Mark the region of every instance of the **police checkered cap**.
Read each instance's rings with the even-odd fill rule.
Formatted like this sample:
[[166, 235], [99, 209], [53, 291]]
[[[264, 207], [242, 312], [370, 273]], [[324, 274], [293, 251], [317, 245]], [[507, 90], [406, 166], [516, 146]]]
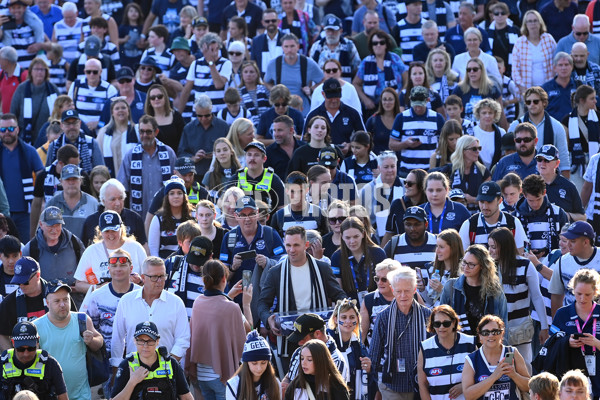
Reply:
[[161, 338], [157, 328], [156, 324], [150, 321], [146, 321], [140, 323], [136, 325], [134, 336], [136, 338], [142, 335], [148, 335], [151, 339], [155, 340]]
[[14, 342], [15, 347], [27, 346], [31, 347], [35, 347], [39, 338], [38, 333], [36, 326], [32, 323], [28, 321], [22, 321], [15, 325], [12, 331], [12, 338]]
[[271, 352], [270, 347], [266, 339], [260, 336], [256, 330], [252, 330], [247, 336], [247, 339], [245, 343], [243, 352], [242, 357], [242, 362], [259, 361], [264, 360], [271, 361]]

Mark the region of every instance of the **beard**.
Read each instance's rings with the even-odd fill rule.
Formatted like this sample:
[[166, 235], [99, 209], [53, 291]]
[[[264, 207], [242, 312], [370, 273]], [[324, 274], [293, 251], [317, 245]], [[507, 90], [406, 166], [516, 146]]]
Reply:
[[535, 147], [534, 145], [531, 149], [521, 150], [521, 146], [517, 148], [517, 153], [519, 156], [526, 157], [531, 156], [535, 151]]

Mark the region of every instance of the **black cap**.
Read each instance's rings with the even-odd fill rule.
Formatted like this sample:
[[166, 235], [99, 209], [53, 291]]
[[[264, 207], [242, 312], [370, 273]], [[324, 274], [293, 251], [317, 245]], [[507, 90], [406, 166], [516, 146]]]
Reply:
[[99, 228], [102, 233], [108, 230], [117, 231], [121, 231], [122, 221], [120, 216], [117, 212], [110, 210], [102, 212], [99, 218]]
[[426, 211], [422, 208], [417, 206], [414, 206], [407, 208], [402, 219], [405, 220], [409, 218], [413, 218], [423, 222], [427, 220], [427, 215]]
[[311, 313], [307, 313], [300, 316], [295, 320], [294, 325], [294, 332], [287, 337], [288, 341], [296, 344], [300, 341], [306, 336], [312, 333], [325, 327], [325, 322], [319, 315]]
[[192, 22], [192, 27], [207, 26], [208, 26], [208, 22], [206, 18], [204, 17], [196, 17], [198, 18], [194, 18]]
[[336, 78], [328, 78], [323, 84], [323, 89], [326, 98], [341, 98], [342, 94], [342, 91], [340, 83]]
[[318, 158], [319, 158], [319, 164], [327, 167], [331, 169], [337, 167], [338, 161], [338, 155], [334, 148], [329, 146], [325, 146], [320, 150]]
[[126, 66], [122, 66], [116, 73], [116, 80], [118, 81], [122, 79], [134, 79], [134, 73], [132, 69], [130, 67]]
[[186, 175], [191, 172], [195, 172], [196, 171], [194, 163], [190, 157], [180, 157], [176, 160], [174, 169], [180, 173], [180, 174], [185, 175]]
[[138, 67], [141, 66], [148, 66], [153, 67], [156, 71], [157, 74], [161, 74], [162, 70], [154, 58], [150, 56], [146, 56], [138, 65]]
[[478, 194], [476, 200], [479, 201], [487, 201], [489, 202], [494, 200], [497, 198], [502, 196], [501, 189], [497, 183], [493, 181], [488, 181], [490, 182], [485, 182], [479, 186]]
[[253, 140], [244, 148], [244, 151], [248, 151], [248, 149], [252, 147], [256, 148], [266, 155], [266, 149], [263, 143], [259, 141]]
[[501, 151], [516, 150], [514, 139], [514, 133], [512, 132], [507, 132], [506, 134], [501, 137]]
[[17, 348], [24, 346], [32, 347], [36, 347], [39, 339], [37, 328], [32, 322], [27, 321], [23, 321], [16, 324], [13, 329], [11, 338], [14, 342], [14, 347]]
[[187, 262], [197, 266], [201, 266], [209, 260], [212, 254], [213, 248], [212, 241], [206, 237], [202, 236], [199, 236], [192, 240], [187, 257]]
[[325, 15], [324, 20], [322, 24], [323, 25], [323, 29], [329, 29], [338, 30], [342, 29], [342, 22], [340, 18], [333, 14], [329, 14]]
[[90, 35], [86, 40], [84, 46], [84, 52], [86, 56], [91, 57], [98, 57], [100, 53], [101, 49], [101, 42], [99, 38], [93, 35]]
[[151, 339], [156, 340], [160, 338], [160, 335], [157, 328], [156, 324], [150, 321], [145, 321], [137, 324], [135, 329], [134, 338], [136, 338], [142, 335], [148, 335]]
[[558, 149], [554, 145], [548, 144], [542, 146], [541, 150], [536, 154], [536, 158], [538, 157], [542, 157], [547, 160], [551, 161], [559, 159], [559, 153]]
[[61, 289], [65, 288], [70, 294], [72, 291], [71, 287], [67, 284], [60, 280], [56, 279], [49, 282], [48, 281], [46, 296], [57, 292]]
[[80, 118], [78, 112], [75, 110], [67, 110], [63, 112], [61, 117], [61, 121], [64, 122], [69, 119], [76, 119], [80, 120]]

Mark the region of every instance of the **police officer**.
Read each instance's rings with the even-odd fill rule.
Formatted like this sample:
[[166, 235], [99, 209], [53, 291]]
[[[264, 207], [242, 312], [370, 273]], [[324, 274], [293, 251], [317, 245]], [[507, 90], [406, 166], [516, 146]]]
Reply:
[[12, 343], [13, 347], [3, 352], [0, 358], [0, 363], [2, 367], [2, 373], [0, 389], [0, 400], [9, 400], [18, 392], [22, 390], [29, 390], [33, 392], [42, 400], [56, 399], [61, 400], [68, 400], [67, 391], [61, 368], [58, 362], [44, 350], [39, 349], [39, 338], [36, 326], [27, 320], [15, 325], [12, 332]]
[[111, 398], [115, 400], [127, 400], [131, 399], [158, 400], [193, 400], [182, 369], [178, 362], [170, 357], [165, 347], [158, 347], [160, 336], [157, 326], [152, 322], [147, 321], [137, 324], [134, 335], [137, 351], [130, 353], [121, 363], [117, 371]]
[[251, 195], [257, 199], [265, 201], [273, 212], [284, 206], [284, 184], [271, 167], [265, 169], [264, 165], [267, 159], [265, 145], [258, 141], [251, 141], [245, 148], [246, 167], [238, 170], [230, 182], [244, 191], [246, 195]]

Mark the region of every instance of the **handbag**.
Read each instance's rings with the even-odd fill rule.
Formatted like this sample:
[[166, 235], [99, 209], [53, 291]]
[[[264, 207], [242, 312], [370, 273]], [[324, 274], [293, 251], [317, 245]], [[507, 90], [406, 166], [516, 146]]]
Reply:
[[[86, 364], [88, 375], [88, 381], [90, 387], [96, 386], [102, 384], [110, 379], [111, 375], [111, 368], [108, 355], [107, 355], [105, 342], [102, 347], [96, 351], [92, 351], [86, 344]], [[77, 313], [80, 336], [83, 336], [83, 332], [87, 329], [86, 325], [87, 319], [87, 314], [79, 312]]]
[[533, 339], [534, 331], [534, 326], [532, 318], [529, 316], [525, 321], [516, 326], [510, 326], [509, 322], [507, 329], [507, 341], [509, 345], [516, 346], [521, 344], [528, 343]]

